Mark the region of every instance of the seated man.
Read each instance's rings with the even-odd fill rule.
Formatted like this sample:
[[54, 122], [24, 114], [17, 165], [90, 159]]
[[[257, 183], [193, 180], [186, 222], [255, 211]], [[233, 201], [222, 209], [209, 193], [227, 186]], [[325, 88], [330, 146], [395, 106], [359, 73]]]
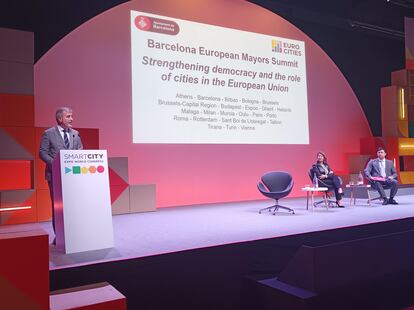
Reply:
[[[369, 161], [364, 171], [366, 176], [370, 182], [373, 188], [377, 190], [383, 200], [383, 205], [392, 204], [399, 204], [393, 199], [398, 190], [397, 184], [397, 175], [396, 170], [392, 161], [385, 158], [386, 154], [384, 148], [380, 147], [377, 150], [377, 158]], [[390, 188], [390, 196], [388, 200], [383, 187]]]

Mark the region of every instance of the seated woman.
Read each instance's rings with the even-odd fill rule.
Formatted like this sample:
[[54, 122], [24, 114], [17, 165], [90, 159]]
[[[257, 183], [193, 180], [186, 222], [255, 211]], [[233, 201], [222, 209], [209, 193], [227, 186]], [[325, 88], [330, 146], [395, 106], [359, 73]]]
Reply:
[[315, 174], [319, 181], [319, 186], [333, 187], [335, 192], [336, 202], [337, 206], [343, 208], [344, 206], [340, 203], [343, 195], [342, 182], [340, 178], [334, 174], [327, 162], [327, 156], [322, 152], [317, 152], [317, 159], [316, 163], [312, 167], [313, 176]]

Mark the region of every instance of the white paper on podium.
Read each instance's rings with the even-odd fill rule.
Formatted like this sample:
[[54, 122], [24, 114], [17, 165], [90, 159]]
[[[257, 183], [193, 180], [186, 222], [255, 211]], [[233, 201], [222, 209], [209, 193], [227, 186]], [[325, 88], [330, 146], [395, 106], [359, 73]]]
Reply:
[[109, 180], [107, 158], [107, 154], [106, 150], [60, 150], [60, 166], [62, 197], [61, 219], [63, 220], [64, 248], [66, 253], [72, 253], [110, 248], [114, 246]]

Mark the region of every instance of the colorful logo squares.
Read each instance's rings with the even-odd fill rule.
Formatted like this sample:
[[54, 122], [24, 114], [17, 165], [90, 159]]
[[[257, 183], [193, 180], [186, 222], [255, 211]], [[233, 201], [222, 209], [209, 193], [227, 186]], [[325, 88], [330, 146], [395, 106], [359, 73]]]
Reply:
[[98, 173], [102, 173], [106, 170], [105, 169], [104, 167], [100, 165], [101, 166], [79, 166], [65, 167], [65, 174], [71, 173], [74, 174], [89, 174], [87, 173], [93, 174]]

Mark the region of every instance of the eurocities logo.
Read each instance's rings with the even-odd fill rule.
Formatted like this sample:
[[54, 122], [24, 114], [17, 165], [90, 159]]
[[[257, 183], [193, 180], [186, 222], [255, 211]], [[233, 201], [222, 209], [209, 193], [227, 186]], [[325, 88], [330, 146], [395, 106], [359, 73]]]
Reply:
[[272, 42], [272, 52], [282, 53], [282, 41], [280, 41], [273, 39]]
[[71, 174], [69, 173], [76, 174], [89, 174], [102, 173], [106, 170], [105, 169], [103, 166], [99, 165], [100, 166], [76, 166], [66, 167], [65, 165], [65, 174]]
[[271, 42], [272, 52], [277, 53], [282, 53], [288, 55], [290, 55], [296, 57], [301, 57], [302, 55], [302, 49], [301, 45], [295, 42], [290, 42], [273, 39], [272, 40]]

